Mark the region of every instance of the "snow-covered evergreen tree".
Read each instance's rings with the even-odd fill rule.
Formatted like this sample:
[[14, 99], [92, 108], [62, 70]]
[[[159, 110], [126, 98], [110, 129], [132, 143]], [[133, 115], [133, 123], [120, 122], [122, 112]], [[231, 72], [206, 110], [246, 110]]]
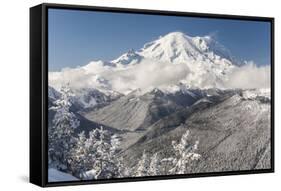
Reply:
[[135, 170], [135, 176], [148, 176], [149, 168], [149, 164], [150, 166], [149, 160], [147, 156], [146, 151], [144, 150], [141, 158], [137, 165], [136, 169]]
[[79, 177], [81, 173], [85, 172], [87, 170], [86, 167], [87, 161], [84, 159], [88, 158], [86, 156], [88, 153], [88, 151], [86, 147], [85, 148], [85, 143], [87, 139], [83, 130], [78, 136], [76, 139], [75, 143], [76, 143], [72, 150], [71, 151], [71, 158], [70, 167], [72, 174], [77, 175], [75, 176]]
[[118, 155], [115, 159], [117, 168], [118, 170], [117, 175], [116, 177], [120, 178], [125, 177], [129, 177], [131, 176], [131, 172], [132, 170], [125, 165], [124, 162], [124, 158], [119, 156]]
[[161, 174], [160, 167], [161, 169], [160, 159], [159, 161], [158, 153], [155, 153], [151, 158], [149, 168], [148, 174], [152, 176], [160, 175]]
[[96, 159], [96, 144], [95, 144], [98, 140], [98, 133], [99, 129], [95, 129], [89, 132], [89, 136], [90, 137], [86, 138], [84, 131], [78, 135], [78, 137], [76, 140], [76, 145], [73, 149], [71, 153], [72, 157], [72, 161], [71, 166], [72, 172], [75, 176], [80, 178], [83, 179], [93, 179], [95, 175], [92, 175], [95, 171], [94, 170], [91, 172], [91, 178], [89, 178], [90, 175], [85, 173], [88, 171], [93, 169], [93, 164], [95, 163]]
[[167, 175], [172, 173], [169, 171], [171, 166], [175, 165], [174, 164], [174, 162], [175, 158], [171, 157], [167, 158], [163, 158], [160, 162], [161, 164], [161, 168], [162, 174]]
[[[117, 177], [123, 177], [123, 167], [122, 160], [117, 157], [117, 153], [119, 149], [120, 139], [117, 135], [111, 135], [106, 129], [105, 131], [101, 125], [101, 127], [93, 130], [89, 133], [89, 138], [85, 140], [81, 139], [83, 141], [80, 146], [75, 147], [75, 151], [72, 153], [74, 154], [73, 158], [76, 159], [74, 163], [74, 171], [79, 172], [80, 178], [85, 179], [97, 179]], [[81, 158], [79, 154], [82, 154]], [[78, 154], [78, 156], [74, 155]]]
[[113, 159], [116, 166], [115, 169], [118, 171], [115, 174], [115, 176], [121, 178], [119, 177], [124, 177], [129, 176], [129, 169], [125, 166], [123, 161], [124, 161], [123, 157], [118, 156], [118, 154], [117, 154], [120, 148], [120, 142], [121, 138], [116, 134], [115, 133], [112, 137], [111, 135], [111, 141], [110, 139], [111, 147], [110, 156], [109, 158]]
[[117, 145], [114, 145], [114, 148], [111, 144], [111, 138], [107, 131], [105, 130], [101, 127], [100, 131], [99, 132], [99, 140], [95, 143], [96, 147], [96, 151], [97, 157], [94, 166], [94, 168], [97, 168], [98, 172], [97, 178], [110, 178], [115, 176], [117, 171], [117, 170], [116, 166], [114, 162], [114, 158], [113, 153], [115, 153], [116, 149], [115, 146]]
[[190, 138], [190, 132], [188, 129], [185, 134], [182, 137], [179, 143], [176, 143], [176, 141], [172, 141], [172, 145], [176, 155], [176, 158], [174, 158], [173, 163], [174, 167], [168, 171], [173, 174], [182, 174], [186, 173], [186, 167], [190, 162], [194, 160], [198, 160], [201, 156], [200, 154], [194, 152], [198, 149], [199, 140], [194, 143], [196, 144], [192, 144]]
[[73, 136], [74, 130], [76, 128], [79, 126], [79, 121], [74, 114], [70, 110], [71, 105], [72, 105], [70, 100], [72, 95], [68, 85], [64, 86], [60, 89], [61, 94], [60, 98], [54, 102], [55, 106], [51, 107], [50, 110], [53, 110], [55, 113], [52, 125], [48, 129], [48, 146], [49, 164], [59, 169], [65, 170], [69, 168], [69, 163], [70, 151], [75, 144], [75, 140]]

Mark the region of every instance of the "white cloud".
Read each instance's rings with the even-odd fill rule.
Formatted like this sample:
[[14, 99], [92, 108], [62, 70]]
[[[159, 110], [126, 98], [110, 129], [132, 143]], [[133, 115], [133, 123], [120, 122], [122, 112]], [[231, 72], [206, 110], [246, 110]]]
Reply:
[[229, 79], [224, 82], [225, 89], [226, 88], [240, 88], [244, 89], [257, 88], [269, 88], [270, 86], [270, 78], [271, 80], [270, 71], [270, 67], [269, 65], [257, 67], [253, 62], [248, 62], [247, 64], [240, 67], [238, 67], [234, 68], [232, 72], [228, 75]]
[[129, 68], [130, 69], [115, 72], [106, 77], [112, 82], [112, 87], [117, 90], [123, 92], [133, 89], [139, 88], [144, 90], [164, 85], [175, 84], [180, 80], [185, 78], [190, 71], [186, 64], [173, 64], [161, 62], [156, 62], [152, 60], [145, 60], [139, 64]]
[[213, 72], [209, 72], [213, 63], [203, 64], [199, 62], [195, 63], [182, 64], [173, 64], [146, 59], [138, 64], [122, 68], [115, 67], [111, 67], [100, 62], [93, 62], [86, 66], [72, 69], [65, 69], [60, 72], [53, 72], [49, 73], [49, 84], [57, 89], [62, 85], [69, 82], [73, 88], [89, 88], [112, 89], [121, 93], [127, 93], [132, 90], [139, 88], [145, 91], [155, 87], [162, 87], [166, 85], [171, 85], [176, 84], [181, 81], [192, 87], [205, 88], [210, 88], [214, 87], [219, 88], [240, 88], [244, 89], [255, 88], [266, 88], [270, 87], [270, 66], [265, 66], [257, 67], [252, 61], [243, 66], [231, 68], [226, 77], [218, 76]]

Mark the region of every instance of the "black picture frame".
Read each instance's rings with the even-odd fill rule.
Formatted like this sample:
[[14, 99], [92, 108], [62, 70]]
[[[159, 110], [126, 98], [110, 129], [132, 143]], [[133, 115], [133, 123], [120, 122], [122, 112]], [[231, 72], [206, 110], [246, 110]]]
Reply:
[[[30, 8], [30, 182], [39, 186], [44, 187], [75, 185], [92, 184], [139, 181], [185, 178], [234, 175], [251, 174], [266, 173], [270, 173], [274, 172], [274, 18], [250, 16], [230, 15], [217, 14], [195, 13], [186, 12], [166, 11], [155, 10], [133, 9], [122, 8], [104, 7], [74, 5], [54, 4], [44, 4], [46, 3]], [[203, 18], [226, 19], [252, 21], [262, 21], [269, 22], [271, 26], [271, 110], [271, 167], [270, 169], [216, 172], [179, 175], [152, 176], [144, 177], [136, 177], [112, 179], [79, 181], [53, 182], [49, 183], [47, 179], [48, 168], [47, 143], [47, 124], [48, 114], [47, 110], [48, 102], [47, 96], [48, 90], [48, 15], [47, 13], [49, 8], [62, 9], [95, 11], [108, 12], [129, 13], [140, 14], [159, 15]]]

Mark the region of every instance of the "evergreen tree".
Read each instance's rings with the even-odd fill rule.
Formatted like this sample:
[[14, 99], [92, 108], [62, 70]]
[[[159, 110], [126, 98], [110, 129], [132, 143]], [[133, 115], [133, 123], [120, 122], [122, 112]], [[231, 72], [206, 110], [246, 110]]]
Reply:
[[149, 167], [149, 161], [145, 150], [144, 150], [141, 158], [137, 165], [137, 167], [135, 171], [135, 176], [146, 176], [148, 175]]
[[60, 89], [61, 94], [60, 98], [54, 102], [55, 106], [49, 109], [55, 111], [54, 119], [53, 120], [53, 124], [48, 129], [48, 153], [50, 161], [50, 165], [52, 165], [61, 170], [65, 170], [69, 168], [69, 163], [70, 151], [75, 144], [75, 140], [73, 137], [74, 129], [79, 126], [79, 121], [76, 117], [70, 110], [71, 105], [72, 105], [70, 100], [72, 95], [68, 85], [64, 86]]
[[117, 149], [112, 147], [111, 143], [110, 134], [109, 136], [108, 131], [105, 130], [101, 127], [100, 131], [99, 132], [99, 140], [95, 143], [96, 147], [96, 149], [97, 157], [95, 162], [94, 167], [97, 168], [99, 173], [98, 174], [97, 178], [109, 178], [114, 177], [116, 172], [117, 172], [116, 166], [114, 162], [114, 157], [113, 155]]
[[173, 166], [174, 164], [175, 158], [171, 157], [167, 158], [165, 158], [160, 161], [162, 173], [166, 175], [171, 174], [169, 167]]
[[127, 167], [125, 167], [123, 161], [124, 161], [123, 157], [118, 156], [118, 152], [120, 148], [120, 143], [121, 137], [120, 137], [116, 134], [114, 134], [111, 138], [110, 143], [111, 141], [111, 147], [110, 154], [109, 158], [113, 160], [115, 165], [117, 165], [113, 168], [116, 170], [115, 175], [115, 177], [122, 177], [129, 176], [129, 171]]
[[85, 147], [85, 143], [87, 139], [83, 130], [78, 136], [76, 139], [75, 143], [76, 143], [72, 150], [71, 151], [71, 158], [70, 167], [72, 174], [73, 174], [77, 177], [80, 177], [81, 173], [85, 172], [87, 170], [86, 167], [87, 161], [84, 159], [88, 158], [86, 156], [88, 152], [87, 148]]
[[[106, 129], [105, 131], [101, 125], [101, 127], [93, 130], [89, 133], [89, 138], [85, 140], [81, 145], [76, 147], [74, 153], [73, 151], [74, 156], [73, 158], [80, 160], [80, 164], [78, 160], [74, 162], [74, 171], [79, 172], [80, 174], [80, 178], [85, 179], [97, 179], [119, 177], [123, 177], [123, 167], [122, 160], [118, 159], [117, 154], [119, 147], [120, 142], [120, 138], [116, 135], [111, 135]], [[81, 150], [83, 154], [81, 157], [75, 155], [76, 153], [80, 153]]]
[[159, 161], [158, 153], [155, 153], [151, 158], [149, 169], [148, 174], [152, 176], [160, 175], [161, 174], [160, 167], [161, 169], [160, 159]]
[[174, 166], [169, 172], [173, 174], [185, 174], [186, 172], [186, 167], [190, 162], [194, 160], [198, 160], [201, 156], [200, 154], [194, 152], [198, 149], [199, 140], [194, 143], [196, 144], [192, 144], [190, 138], [189, 140], [190, 131], [188, 130], [182, 137], [179, 143], [178, 144], [174, 141], [172, 141], [172, 145], [174, 149], [176, 156], [176, 158], [174, 158], [173, 163]]

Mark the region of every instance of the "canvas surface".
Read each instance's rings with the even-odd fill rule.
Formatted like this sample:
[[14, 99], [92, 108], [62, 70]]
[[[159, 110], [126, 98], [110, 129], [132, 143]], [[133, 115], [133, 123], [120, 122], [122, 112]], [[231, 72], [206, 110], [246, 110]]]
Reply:
[[195, 18], [170, 16], [142, 15], [73, 10], [49, 9], [48, 37], [49, 41], [48, 122], [48, 181], [52, 182], [107, 179], [118, 178], [200, 173], [265, 169], [271, 169], [271, 124], [270, 53], [270, 22]]

